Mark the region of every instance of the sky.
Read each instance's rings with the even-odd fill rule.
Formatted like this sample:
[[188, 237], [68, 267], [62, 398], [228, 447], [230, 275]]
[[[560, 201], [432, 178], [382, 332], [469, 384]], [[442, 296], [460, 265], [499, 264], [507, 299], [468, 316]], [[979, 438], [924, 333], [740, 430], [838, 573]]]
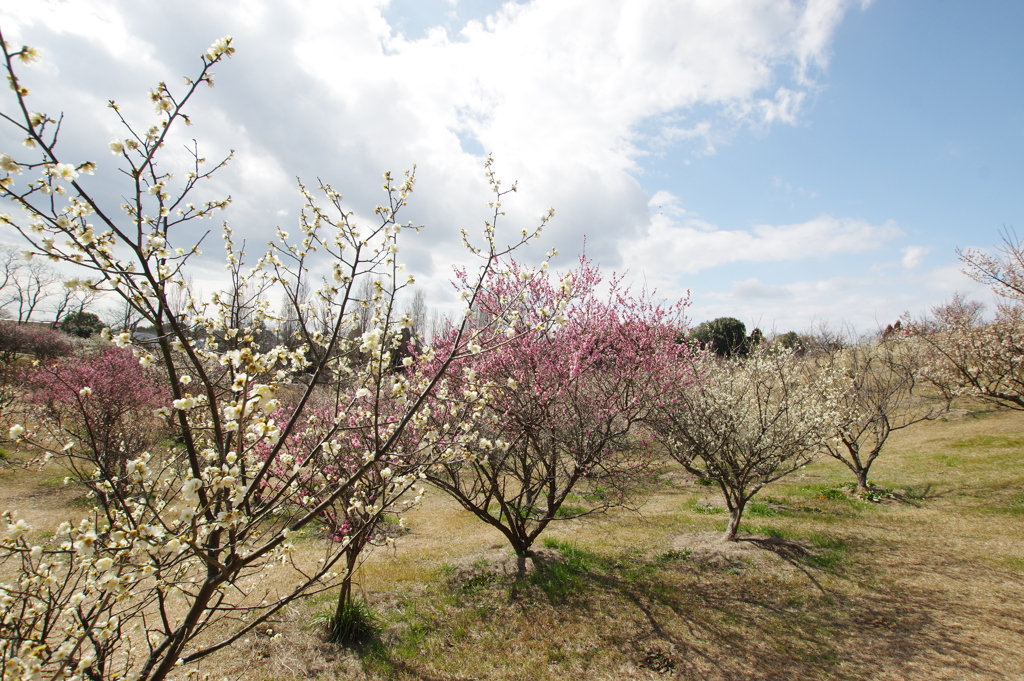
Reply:
[[[237, 153], [208, 190], [234, 199], [224, 218], [251, 245], [295, 225], [301, 204], [295, 180], [331, 182], [358, 218], [368, 221], [381, 198], [381, 174], [417, 167], [417, 187], [403, 218], [427, 227], [400, 255], [434, 307], [452, 308], [451, 265], [466, 262], [458, 232], [479, 233], [490, 212], [483, 163], [489, 153], [504, 186], [517, 183], [499, 227], [513, 234], [536, 224], [550, 206], [556, 210], [538, 245], [518, 255], [528, 263], [557, 248], [554, 269], [571, 268], [580, 252], [666, 301], [689, 297], [692, 323], [727, 315], [768, 331], [806, 330], [821, 321], [869, 332], [908, 312], [919, 315], [959, 291], [989, 303], [992, 294], [960, 273], [956, 247], [993, 248], [1003, 229], [1024, 226], [1024, 4], [1016, 0], [542, 0], [523, 2], [472, 0], [176, 0], [22, 0], [0, 5], [0, 28], [9, 44], [39, 47], [43, 59], [21, 72], [38, 110], [65, 115], [61, 144], [67, 159], [100, 164], [89, 188], [112, 203], [122, 194], [108, 142], [125, 134], [105, 103], [116, 99], [129, 119], [145, 128], [155, 119], [146, 91], [162, 80], [180, 89], [183, 75], [198, 73], [200, 53], [223, 34], [232, 36], [237, 53], [216, 69], [216, 88], [199, 92], [192, 110], [196, 125], [180, 132], [179, 144], [194, 137], [208, 158]], [[207, 292], [220, 284], [215, 244], [192, 275]], [[19, 144], [0, 127], [0, 152]], [[168, 161], [183, 158], [177, 146]]]

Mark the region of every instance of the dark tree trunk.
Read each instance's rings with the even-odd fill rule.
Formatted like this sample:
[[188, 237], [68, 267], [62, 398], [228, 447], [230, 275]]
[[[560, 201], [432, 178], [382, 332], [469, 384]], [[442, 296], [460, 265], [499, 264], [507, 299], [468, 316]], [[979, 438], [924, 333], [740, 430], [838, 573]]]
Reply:
[[360, 551], [348, 551], [346, 554], [346, 573], [342, 581], [336, 609], [335, 622], [340, 622], [344, 615], [344, 613], [351, 601], [352, 581], [355, 565]]

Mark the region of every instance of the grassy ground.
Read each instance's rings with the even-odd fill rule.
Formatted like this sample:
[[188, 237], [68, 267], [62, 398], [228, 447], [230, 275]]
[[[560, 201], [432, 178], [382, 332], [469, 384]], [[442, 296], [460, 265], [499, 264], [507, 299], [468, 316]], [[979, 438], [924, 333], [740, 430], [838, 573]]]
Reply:
[[[894, 435], [872, 473], [875, 485], [892, 491], [870, 502], [849, 497], [842, 486], [853, 478], [838, 461], [822, 461], [763, 491], [744, 519], [739, 543], [725, 545], [717, 540], [726, 520], [715, 490], [687, 483], [679, 471], [670, 468], [640, 514], [623, 513], [564, 523], [549, 532], [536, 560], [519, 565], [502, 538], [435, 491], [408, 518], [413, 532], [400, 539], [397, 549], [374, 552], [359, 577], [362, 595], [377, 614], [379, 635], [356, 650], [326, 645], [311, 621], [333, 604], [326, 597], [293, 607], [273, 628], [286, 635], [274, 644], [259, 636], [207, 664], [214, 677], [260, 679], [614, 679], [637, 678], [728, 679], [1024, 679], [1024, 426], [1022, 412], [983, 412], [955, 420], [925, 423]], [[0, 499], [43, 526], [51, 514], [58, 523], [76, 504], [74, 491], [59, 486], [59, 475], [3, 472], [0, 476]]]

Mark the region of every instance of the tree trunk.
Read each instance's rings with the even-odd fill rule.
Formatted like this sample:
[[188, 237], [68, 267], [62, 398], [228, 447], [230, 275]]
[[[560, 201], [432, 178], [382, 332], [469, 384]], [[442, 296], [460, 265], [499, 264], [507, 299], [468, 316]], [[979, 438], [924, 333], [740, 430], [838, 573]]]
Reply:
[[723, 541], [735, 541], [743, 510], [745, 503], [741, 502], [734, 505], [730, 510], [730, 517], [728, 525], [724, 535], [723, 536]]
[[346, 557], [346, 573], [342, 580], [341, 587], [336, 608], [335, 621], [336, 623], [341, 621], [348, 606], [351, 600], [352, 581], [355, 565], [360, 551], [348, 551]]
[[857, 476], [857, 493], [863, 493], [868, 491], [868, 468], [864, 467], [859, 467], [856, 472]]
[[529, 537], [516, 534], [509, 536], [515, 555], [525, 557], [532, 557], [533, 553], [531, 549], [533, 541]]

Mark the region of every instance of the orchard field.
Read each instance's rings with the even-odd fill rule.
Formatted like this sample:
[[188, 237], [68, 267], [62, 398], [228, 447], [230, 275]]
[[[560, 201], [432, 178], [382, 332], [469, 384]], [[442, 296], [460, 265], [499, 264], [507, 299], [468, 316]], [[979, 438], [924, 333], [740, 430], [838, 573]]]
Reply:
[[[281, 639], [256, 634], [201, 666], [215, 678], [280, 679], [613, 679], [636, 678], [733, 679], [1011, 679], [1024, 667], [1024, 492], [1024, 414], [973, 404], [944, 420], [920, 423], [894, 435], [872, 481], [891, 494], [864, 501], [850, 495], [850, 472], [831, 459], [821, 460], [768, 489], [746, 513], [736, 544], [719, 541], [726, 519], [720, 496], [667, 463], [639, 513], [620, 511], [556, 526], [524, 576], [503, 537], [434, 489], [408, 517], [409, 530], [390, 548], [372, 550], [355, 589], [377, 614], [377, 633], [362, 645], [345, 649], [326, 642], [312, 619], [333, 604], [325, 596], [294, 605], [269, 624]], [[18, 509], [45, 527], [82, 512], [82, 489], [62, 484], [63, 473], [53, 467], [40, 473], [7, 470], [0, 473], [3, 506]], [[299, 551], [315, 552], [321, 539], [310, 535], [298, 542]]]
[[[1, 681], [162, 681], [166, 679], [781, 679], [1004, 679], [1024, 668], [1022, 608], [1024, 484], [1024, 242], [1007, 230], [997, 254], [958, 250], [965, 272], [997, 294], [994, 320], [962, 295], [868, 337], [826, 327], [768, 336], [729, 317], [690, 327], [686, 300], [668, 301], [628, 286], [582, 254], [570, 269], [549, 270], [557, 249], [523, 264], [554, 212], [509, 230], [503, 205], [518, 188], [500, 180], [489, 157], [483, 167], [490, 198], [477, 235], [464, 230], [450, 281], [458, 310], [428, 325], [423, 293], [400, 259], [422, 228], [404, 220], [417, 173], [384, 173], [380, 205], [359, 215], [328, 182], [298, 186], [299, 218], [257, 250], [226, 221], [219, 230], [224, 255], [212, 256], [223, 287], [204, 295], [191, 276], [211, 270], [203, 219], [219, 216], [232, 202], [210, 180], [232, 157], [208, 160], [183, 132], [189, 103], [235, 50], [230, 36], [213, 42], [183, 85], [161, 82], [148, 92], [149, 118], [108, 103], [118, 134], [107, 171], [58, 145], [64, 114], [33, 111], [23, 69], [39, 59], [38, 49], [2, 42], [10, 90], [0, 121], [23, 144], [0, 154], [0, 224], [19, 244], [0, 247], [0, 636]], [[31, 319], [45, 299], [61, 325]], [[105, 301], [105, 321], [88, 309]], [[117, 181], [122, 202], [108, 205]]]

